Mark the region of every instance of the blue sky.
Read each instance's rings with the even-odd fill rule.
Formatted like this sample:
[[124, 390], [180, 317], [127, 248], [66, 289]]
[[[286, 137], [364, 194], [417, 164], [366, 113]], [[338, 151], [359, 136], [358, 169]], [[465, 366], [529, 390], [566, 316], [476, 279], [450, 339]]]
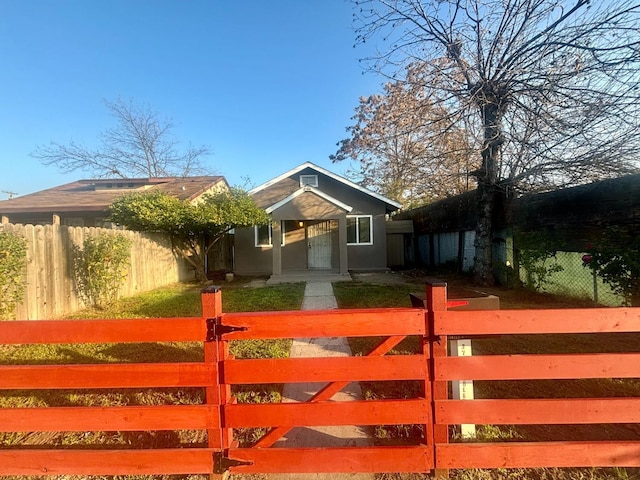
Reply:
[[380, 91], [381, 77], [364, 73], [360, 59], [369, 53], [362, 47], [353, 48], [352, 4], [345, 0], [91, 0], [0, 0], [0, 159], [0, 190], [24, 194], [90, 176], [86, 173], [60, 175], [54, 167], [45, 167], [29, 153], [52, 140], [63, 144], [72, 140], [95, 146], [98, 133], [115, 124], [103, 105], [103, 99], [122, 99], [148, 104], [162, 116], [175, 120], [175, 133], [182, 142], [210, 146], [214, 154], [207, 159], [207, 166], [236, 185], [248, 176], [255, 186], [308, 160], [342, 175], [347, 164], [332, 165], [327, 156], [336, 151], [335, 143], [344, 138], [359, 97]]

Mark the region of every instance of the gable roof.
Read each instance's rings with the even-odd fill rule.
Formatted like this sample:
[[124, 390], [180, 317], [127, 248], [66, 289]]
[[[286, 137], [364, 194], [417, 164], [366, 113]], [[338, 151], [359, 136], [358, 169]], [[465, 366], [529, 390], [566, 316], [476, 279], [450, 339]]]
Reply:
[[357, 190], [383, 202], [389, 206], [399, 209], [403, 205], [382, 195], [367, 189], [345, 178], [316, 165], [310, 162], [306, 162], [282, 174], [254, 188], [248, 192], [251, 195], [259, 192], [307, 168], [310, 168], [331, 178], [345, 185]]
[[70, 212], [103, 211], [107, 209], [115, 199], [124, 194], [133, 192], [157, 190], [165, 192], [181, 200], [192, 201], [212, 189], [229, 186], [223, 176], [198, 176], [190, 177], [130, 178], [126, 179], [92, 179], [80, 180], [8, 200], [0, 201], [0, 213]]
[[310, 186], [304, 186], [294, 192], [288, 196], [265, 209], [266, 213], [270, 214], [277, 209], [293, 200], [305, 192], [310, 192], [324, 199], [348, 213], [354, 208], [342, 202], [314, 187]]

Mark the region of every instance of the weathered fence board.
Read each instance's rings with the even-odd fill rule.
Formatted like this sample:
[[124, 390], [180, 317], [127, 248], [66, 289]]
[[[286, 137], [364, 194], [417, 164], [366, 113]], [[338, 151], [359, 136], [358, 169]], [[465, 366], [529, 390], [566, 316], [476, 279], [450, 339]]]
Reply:
[[36, 225], [0, 224], [0, 231], [14, 232], [27, 240], [26, 294], [23, 303], [16, 309], [16, 318], [31, 320], [53, 318], [75, 311], [84, 306], [75, 286], [73, 271], [73, 254], [74, 246], [81, 247], [87, 237], [105, 233], [111, 235], [122, 235], [132, 240], [131, 255], [131, 266], [124, 284], [120, 289], [120, 296], [127, 296], [146, 291], [193, 277], [185, 263], [173, 254], [169, 239], [162, 235], [101, 228], [73, 227], [61, 225]]

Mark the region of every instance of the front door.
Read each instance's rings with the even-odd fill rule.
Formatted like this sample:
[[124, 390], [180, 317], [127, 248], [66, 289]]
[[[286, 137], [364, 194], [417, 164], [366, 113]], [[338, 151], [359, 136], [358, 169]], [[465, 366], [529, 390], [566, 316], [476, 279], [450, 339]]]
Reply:
[[308, 254], [308, 265], [310, 269], [331, 269], [331, 221], [321, 221], [321, 222], [309, 224], [307, 228]]

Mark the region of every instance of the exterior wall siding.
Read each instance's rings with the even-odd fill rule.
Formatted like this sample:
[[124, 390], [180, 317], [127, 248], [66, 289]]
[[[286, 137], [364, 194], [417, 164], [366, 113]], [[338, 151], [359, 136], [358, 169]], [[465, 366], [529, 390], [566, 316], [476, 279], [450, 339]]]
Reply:
[[272, 268], [272, 247], [255, 247], [255, 232], [253, 228], [237, 228], [235, 231], [235, 272], [242, 275], [267, 275], [271, 274]]
[[[387, 240], [386, 236], [384, 207], [380, 206], [373, 216], [373, 245], [348, 245], [348, 264], [349, 270], [364, 271], [368, 271], [383, 270], [387, 268]], [[365, 212], [359, 212], [358, 213], [365, 214]]]
[[[296, 221], [285, 221], [285, 244], [282, 248], [282, 266], [283, 270], [303, 270], [307, 268], [307, 246], [305, 228], [304, 226], [300, 227]], [[271, 265], [269, 265], [269, 271], [271, 271]]]

